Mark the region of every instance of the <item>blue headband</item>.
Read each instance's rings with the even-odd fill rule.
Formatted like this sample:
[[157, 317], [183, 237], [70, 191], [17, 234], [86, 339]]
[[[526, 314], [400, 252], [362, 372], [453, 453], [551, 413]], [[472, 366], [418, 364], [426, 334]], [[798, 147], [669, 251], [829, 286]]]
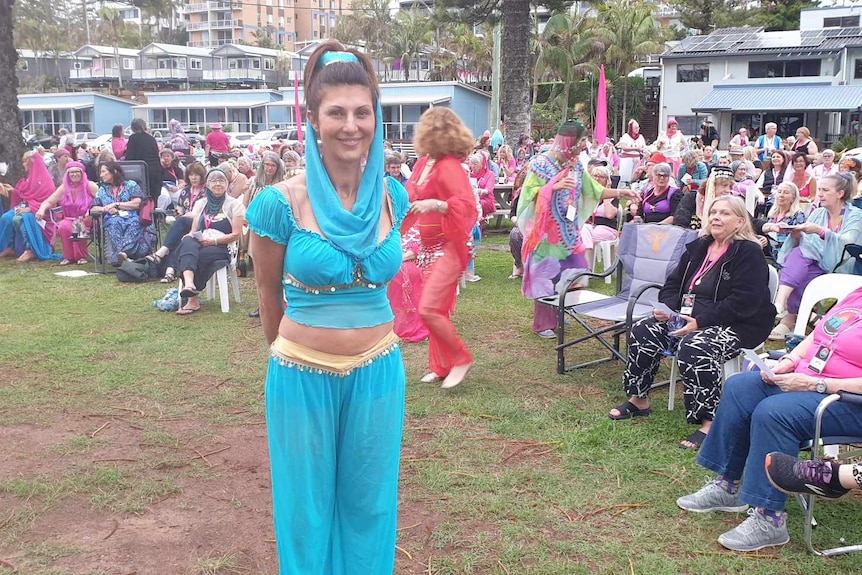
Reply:
[[360, 63], [356, 55], [350, 52], [334, 51], [330, 51], [321, 55], [319, 62], [319, 68], [335, 62]]

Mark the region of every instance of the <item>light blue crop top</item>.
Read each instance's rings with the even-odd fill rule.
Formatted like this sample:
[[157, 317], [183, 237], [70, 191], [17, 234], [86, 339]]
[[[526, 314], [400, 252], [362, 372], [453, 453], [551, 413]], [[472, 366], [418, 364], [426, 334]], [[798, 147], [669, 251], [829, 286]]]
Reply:
[[254, 233], [286, 246], [283, 268], [283, 289], [287, 304], [284, 315], [302, 325], [341, 329], [371, 327], [392, 321], [393, 315], [387, 294], [387, 284], [400, 269], [402, 258], [401, 242], [399, 227], [409, 208], [407, 193], [401, 184], [387, 177], [387, 187], [393, 210], [394, 218], [392, 229], [374, 251], [361, 261], [356, 259], [319, 234], [297, 226], [290, 204], [281, 191], [269, 185], [257, 194], [246, 212], [246, 220]]

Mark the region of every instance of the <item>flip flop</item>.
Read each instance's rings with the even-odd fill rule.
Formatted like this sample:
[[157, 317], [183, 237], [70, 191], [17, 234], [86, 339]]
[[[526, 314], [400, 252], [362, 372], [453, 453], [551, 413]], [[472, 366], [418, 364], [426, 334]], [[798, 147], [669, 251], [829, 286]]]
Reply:
[[609, 413], [608, 416], [611, 420], [626, 420], [635, 417], [648, 417], [651, 413], [651, 408], [640, 409], [630, 401], [627, 401], [615, 408], [618, 411], [620, 415], [616, 416]]
[[71, 264], [72, 263], [71, 261], [67, 259], [64, 259], [60, 261], [58, 265], [61, 266], [67, 266]]
[[699, 449], [705, 439], [707, 435], [703, 432], [699, 430], [694, 432], [687, 438], [683, 441], [693, 444], [690, 446], [686, 445], [682, 442], [678, 445], [680, 449], [691, 449], [695, 450]]
[[89, 263], [89, 260], [85, 258], [80, 258], [82, 259], [77, 260], [76, 264], [79, 265], [85, 265]]
[[200, 307], [192, 308], [184, 307], [179, 309], [176, 313], [178, 315], [184, 316], [186, 315], [190, 315], [194, 313], [199, 310], [200, 310]]
[[181, 298], [188, 298], [198, 296], [200, 292], [196, 289], [192, 287], [186, 287], [185, 285], [179, 294]]

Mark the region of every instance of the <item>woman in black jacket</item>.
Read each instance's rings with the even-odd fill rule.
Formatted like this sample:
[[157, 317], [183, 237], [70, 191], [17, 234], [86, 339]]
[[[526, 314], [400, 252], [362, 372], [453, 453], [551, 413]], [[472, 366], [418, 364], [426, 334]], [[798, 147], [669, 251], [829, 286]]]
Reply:
[[148, 189], [144, 190], [156, 203], [161, 192], [162, 183], [161, 176], [161, 166], [159, 154], [159, 148], [155, 138], [146, 131], [147, 125], [143, 119], [137, 118], [130, 125], [133, 134], [129, 137], [125, 153], [125, 160], [129, 161], [138, 160], [143, 161], [147, 164], [148, 184]]
[[[609, 417], [616, 420], [649, 415], [651, 411], [647, 395], [663, 356], [676, 353], [683, 382], [686, 419], [700, 428], [680, 444], [681, 448], [698, 448], [709, 431], [720, 398], [723, 365], [743, 348], [752, 348], [764, 342], [772, 329], [775, 312], [768, 289], [768, 267], [760, 245], [753, 232], [744, 202], [736, 196], [723, 196], [715, 199], [709, 208], [706, 235], [690, 243], [677, 268], [667, 279], [659, 294], [659, 301], [675, 313], [675, 318], [656, 308], [652, 316], [633, 324], [629, 339], [627, 364], [623, 378], [623, 387], [629, 399], [611, 411]], [[676, 329], [671, 328], [668, 320], [677, 321]]]

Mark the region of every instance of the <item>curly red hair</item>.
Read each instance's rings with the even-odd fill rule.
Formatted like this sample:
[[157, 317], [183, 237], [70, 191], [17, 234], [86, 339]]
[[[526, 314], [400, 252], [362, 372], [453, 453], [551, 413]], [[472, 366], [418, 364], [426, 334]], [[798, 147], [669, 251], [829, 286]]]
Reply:
[[472, 133], [454, 111], [445, 107], [432, 107], [422, 114], [419, 121], [414, 142], [416, 153], [420, 156], [427, 155], [434, 159], [448, 154], [463, 159], [473, 150], [474, 139]]

